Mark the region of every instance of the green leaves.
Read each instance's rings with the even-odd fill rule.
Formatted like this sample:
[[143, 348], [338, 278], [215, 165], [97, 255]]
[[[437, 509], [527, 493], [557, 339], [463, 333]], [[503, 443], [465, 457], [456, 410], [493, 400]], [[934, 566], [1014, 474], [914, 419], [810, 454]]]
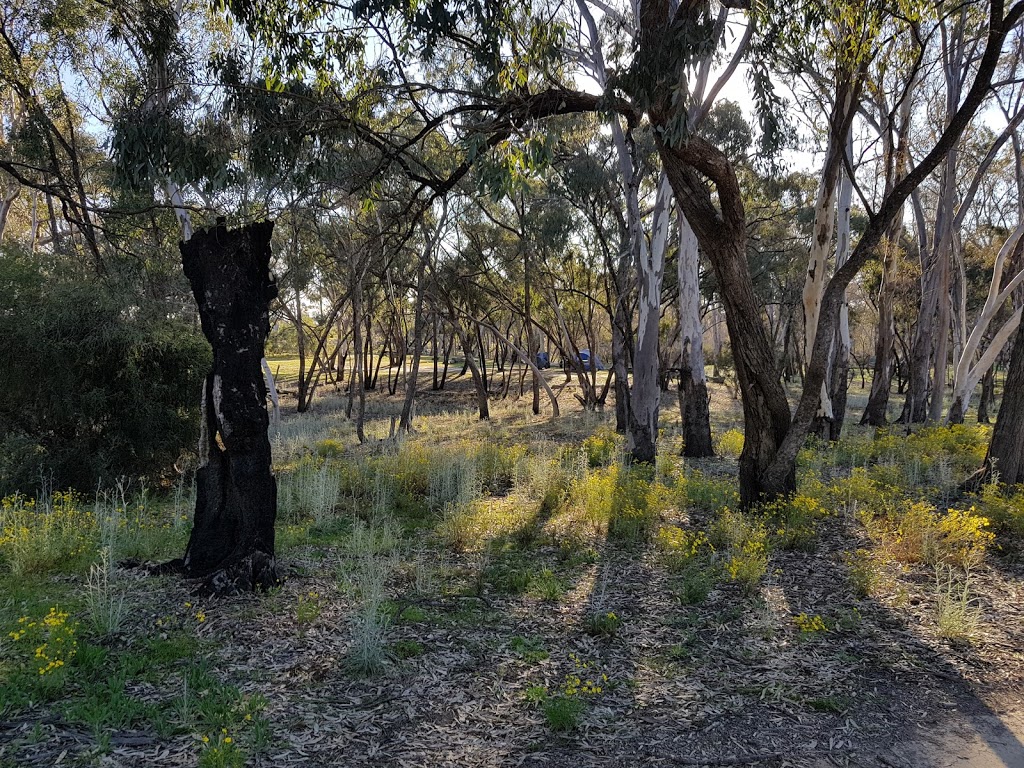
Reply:
[[[552, 133], [545, 132], [503, 141], [477, 162], [477, 180], [479, 193], [488, 195], [496, 201], [528, 186], [531, 180], [537, 177], [552, 161], [556, 140]], [[486, 137], [476, 133], [468, 140], [475, 157], [486, 143]]]

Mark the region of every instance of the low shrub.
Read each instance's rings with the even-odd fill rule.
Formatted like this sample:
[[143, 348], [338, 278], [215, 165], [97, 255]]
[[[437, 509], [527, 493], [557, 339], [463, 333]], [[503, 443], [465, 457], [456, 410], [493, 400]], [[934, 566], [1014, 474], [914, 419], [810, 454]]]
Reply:
[[733, 458], [738, 458], [742, 452], [744, 444], [744, 436], [742, 432], [734, 429], [730, 429], [719, 435], [716, 444], [716, 453], [725, 456]]

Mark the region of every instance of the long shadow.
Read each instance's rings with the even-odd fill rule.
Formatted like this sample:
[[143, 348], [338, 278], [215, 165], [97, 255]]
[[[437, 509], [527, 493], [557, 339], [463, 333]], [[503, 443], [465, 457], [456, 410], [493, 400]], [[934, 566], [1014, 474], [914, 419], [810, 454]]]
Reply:
[[[394, 648], [420, 646], [423, 662], [416, 658], [403, 662], [405, 669], [388, 678], [363, 682], [334, 679], [324, 682], [334, 699], [354, 710], [335, 746], [322, 752], [323, 765], [336, 757], [340, 764], [356, 764], [342, 744], [360, 738], [359, 731], [366, 727], [368, 709], [378, 708], [375, 742], [380, 748], [375, 764], [456, 765], [480, 763], [479, 754], [487, 752], [486, 764], [519, 762], [525, 754], [525, 765], [563, 764], [552, 756], [567, 754], [574, 737], [554, 735], [548, 727], [535, 722], [538, 718], [523, 697], [503, 704], [503, 719], [494, 723], [495, 690], [521, 688], [525, 674], [532, 682], [551, 681], [551, 689], [570, 671], [565, 646], [551, 644], [563, 637], [557, 603], [538, 602], [521, 594], [528, 584], [508, 585], [522, 568], [531, 579], [546, 565], [553, 565], [561, 578], [567, 570], [575, 570], [570, 582], [584, 577], [580, 570], [556, 566], [553, 551], [543, 547], [542, 530], [559, 507], [537, 502], [519, 524], [486, 542], [490, 571], [480, 577], [486, 589], [483, 602], [429, 601], [430, 616], [422, 612], [392, 628]], [[444, 672], [431, 667], [431, 651], [439, 651]], [[528, 668], [522, 657], [536, 654], [537, 666]], [[438, 742], [438, 733], [450, 733], [450, 742]], [[586, 645], [576, 651], [585, 657]], [[473, 592], [472, 578], [465, 587]], [[533, 647], [537, 635], [542, 641]]]
[[[773, 556], [770, 567], [776, 569], [777, 582], [793, 615], [834, 612], [837, 605], [859, 611], [864, 618], [860, 625], [836, 634], [843, 644], [833, 650], [835, 658], [855, 668], [853, 700], [837, 715], [864, 721], [881, 707], [889, 712], [889, 718], [878, 719], [864, 735], [864, 742], [874, 738], [876, 745], [856, 757], [875, 760], [871, 765], [905, 768], [927, 768], [951, 765], [992, 765], [993, 755], [1007, 768], [1024, 767], [1024, 744], [974, 686], [943, 653], [916, 635], [904, 616], [874, 598], [854, 598], [847, 567], [817, 553], [781, 552]], [[840, 550], [846, 548], [859, 537], [846, 520], [829, 533]], [[976, 750], [980, 744], [992, 754], [950, 754], [959, 744], [959, 750]], [[1021, 641], [1024, 629], [1017, 629], [1016, 638]], [[923, 581], [928, 575], [910, 573]], [[808, 573], [814, 573], [814, 582], [807, 580]], [[1011, 576], [1020, 581], [1019, 571]]]
[[[632, 765], [641, 752], [641, 739], [634, 728], [625, 726], [623, 714], [635, 711], [640, 703], [636, 695], [641, 689], [637, 676], [641, 666], [633, 641], [638, 630], [642, 596], [634, 591], [637, 584], [652, 586], [654, 576], [641, 558], [645, 531], [639, 531], [632, 542], [618, 541], [612, 527], [623, 512], [625, 469], [617, 474], [611, 518], [595, 544], [597, 555], [576, 585], [586, 590], [574, 607], [566, 646], [559, 649], [559, 658], [549, 685], [549, 696], [573, 699], [580, 705], [579, 724], [561, 733], [553, 730], [549, 721], [542, 735], [542, 755], [525, 757], [523, 766], [606, 765]], [[568, 696], [563, 682], [575, 676], [592, 690]]]

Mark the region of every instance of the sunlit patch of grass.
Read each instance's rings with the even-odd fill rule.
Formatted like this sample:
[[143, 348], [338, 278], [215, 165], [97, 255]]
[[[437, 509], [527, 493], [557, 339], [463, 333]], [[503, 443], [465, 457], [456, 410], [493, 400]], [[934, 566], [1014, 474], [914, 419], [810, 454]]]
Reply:
[[1018, 537], [1024, 537], [1024, 488], [1004, 489], [996, 483], [990, 483], [982, 489], [981, 498], [979, 502], [980, 510], [991, 521], [993, 529], [999, 532]]
[[111, 559], [160, 557], [183, 548], [185, 530], [176, 507], [165, 503], [160, 505], [152, 504], [144, 490], [131, 496], [124, 484], [116, 492], [99, 494], [91, 504], [75, 492], [58, 492], [35, 499], [13, 494], [0, 501], [0, 566], [17, 576], [39, 575], [58, 571], [68, 573], [87, 571], [105, 547]]
[[820, 520], [827, 515], [827, 511], [818, 497], [804, 493], [798, 493], [764, 506], [761, 510], [769, 527], [774, 546], [780, 549], [787, 550], [813, 551], [816, 546], [817, 527]]
[[510, 537], [520, 534], [528, 541], [530, 537], [525, 532], [530, 531], [537, 513], [537, 505], [513, 496], [479, 499], [460, 506], [451, 503], [443, 512], [439, 529], [450, 546], [457, 551], [479, 550], [492, 540]]
[[928, 502], [907, 500], [896, 506], [894, 511], [884, 516], [863, 518], [870, 533], [878, 540], [884, 552], [891, 558], [905, 563], [944, 564], [970, 568], [981, 563], [994, 536], [989, 530], [989, 521], [977, 513], [974, 506], [967, 510], [951, 509], [942, 514]]
[[981, 611], [971, 594], [969, 569], [959, 578], [953, 568], [936, 566], [936, 625], [939, 636], [953, 642], [970, 643], [977, 639], [981, 626], [982, 616]]
[[736, 429], [730, 429], [717, 436], [715, 443], [716, 452], [720, 455], [729, 457], [734, 459], [739, 457], [742, 451], [744, 443], [744, 436], [742, 432]]
[[692, 470], [686, 476], [685, 480], [683, 497], [687, 505], [703, 511], [712, 513], [727, 507], [735, 508], [739, 503], [739, 497], [738, 486], [734, 478], [710, 477], [696, 470]]
[[725, 508], [719, 514], [712, 523], [709, 533], [710, 541], [717, 551], [721, 552], [721, 562], [729, 580], [738, 585], [744, 595], [752, 595], [757, 591], [761, 580], [767, 571], [768, 553], [768, 535], [763, 523], [751, 515]]

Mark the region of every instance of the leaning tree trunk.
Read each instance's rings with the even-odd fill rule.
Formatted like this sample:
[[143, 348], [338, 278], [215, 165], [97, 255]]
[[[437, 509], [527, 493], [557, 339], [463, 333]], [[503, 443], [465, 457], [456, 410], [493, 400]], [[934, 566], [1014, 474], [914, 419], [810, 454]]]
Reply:
[[[819, 324], [821, 301], [828, 276], [827, 261], [831, 247], [836, 217], [835, 207], [843, 156], [844, 138], [839, 132], [843, 127], [841, 111], [851, 109], [852, 93], [850, 81], [843, 81], [843, 93], [837, 93], [829, 121], [828, 148], [814, 208], [814, 221], [802, 296], [804, 315], [804, 366], [809, 362]], [[827, 439], [833, 414], [827, 381], [822, 387], [819, 408], [812, 431]]]
[[[747, 261], [746, 219], [737, 177], [722, 152], [699, 137], [692, 137], [684, 148], [671, 147], [659, 141], [659, 153], [681, 208], [697, 235], [702, 252], [708, 257], [719, 284], [742, 397], [744, 416], [744, 445], [739, 461], [741, 503], [745, 508], [765, 499], [769, 500], [796, 491], [795, 451], [785, 471], [767, 475], [791, 426], [791, 412], [777, 370], [775, 355], [761, 318], [760, 307], [755, 295]], [[715, 179], [722, 208], [720, 213], [714, 207], [704, 182], [697, 174], [698, 169], [702, 175]]]
[[271, 471], [271, 451], [268, 436], [267, 390], [260, 366], [269, 327], [268, 304], [278, 293], [269, 269], [272, 222], [262, 222], [229, 231], [222, 225], [199, 232], [181, 246], [184, 269], [199, 307], [202, 329], [213, 349], [213, 367], [205, 381], [202, 405], [201, 465], [197, 473], [197, 497], [193, 528], [180, 568], [188, 575], [205, 579], [205, 588], [214, 593], [225, 594], [271, 587], [279, 582], [274, 551], [277, 486]]

